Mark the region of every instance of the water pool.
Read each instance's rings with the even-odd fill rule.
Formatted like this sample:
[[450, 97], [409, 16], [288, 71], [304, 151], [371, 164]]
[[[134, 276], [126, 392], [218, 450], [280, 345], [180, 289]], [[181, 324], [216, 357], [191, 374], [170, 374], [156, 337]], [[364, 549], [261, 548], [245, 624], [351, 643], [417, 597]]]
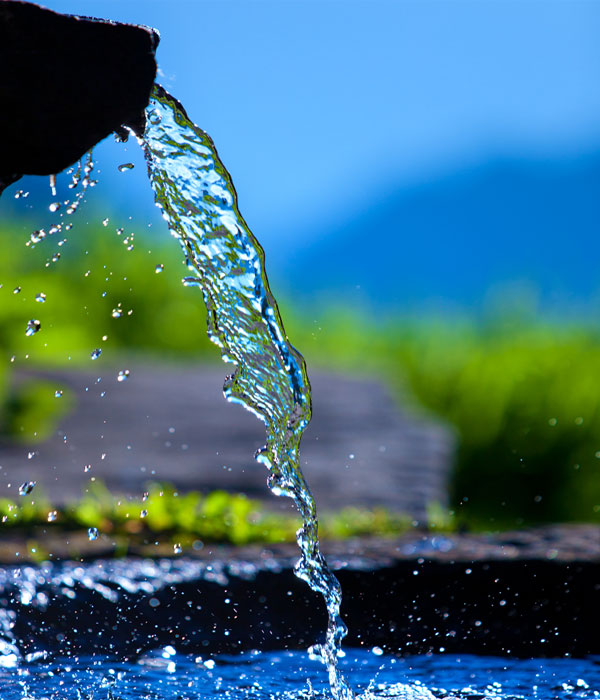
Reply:
[[[197, 700], [204, 698], [249, 698], [253, 699], [329, 697], [329, 688], [322, 664], [308, 658], [305, 652], [249, 652], [238, 655], [200, 656], [179, 654], [168, 646], [128, 662], [103, 656], [70, 658], [39, 658], [16, 668], [0, 668], [1, 697], [5, 700]], [[466, 655], [433, 655], [396, 658], [384, 655], [376, 648], [369, 651], [349, 649], [340, 664], [352, 687], [369, 697], [388, 697], [421, 699], [444, 698], [512, 700], [518, 698], [549, 700], [600, 698], [600, 657], [527, 660]]]

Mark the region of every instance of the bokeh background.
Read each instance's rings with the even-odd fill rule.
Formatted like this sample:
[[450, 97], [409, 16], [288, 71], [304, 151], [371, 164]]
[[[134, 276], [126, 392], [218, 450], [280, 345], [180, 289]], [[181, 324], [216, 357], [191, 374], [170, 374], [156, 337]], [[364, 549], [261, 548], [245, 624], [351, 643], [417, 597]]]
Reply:
[[[473, 527], [518, 525], [542, 521], [600, 519], [600, 250], [597, 239], [600, 229], [600, 4], [590, 1], [509, 1], [249, 0], [47, 0], [49, 9], [154, 26], [161, 34], [158, 81], [183, 103], [192, 119], [211, 134], [238, 190], [240, 209], [266, 251], [268, 273], [291, 339], [314, 366], [380, 377], [402, 402], [446, 421], [460, 437], [452, 484], [452, 511]], [[112, 354], [131, 352], [210, 361], [217, 353], [204, 338], [197, 300], [179, 285], [179, 253], [154, 206], [139, 147], [106, 141], [94, 150], [97, 179], [56, 262], [57, 239], [26, 247], [31, 231], [51, 224], [48, 178], [26, 178], [7, 190], [0, 201], [3, 246], [0, 326], [5, 378], [3, 431], [6, 440], [38, 431], [61, 411], [42, 385], [16, 395], [10, 388], [10, 369], [23, 364], [46, 365], [85, 362], [107, 332]], [[46, 292], [45, 333], [26, 338], [23, 324], [42, 308], [34, 299], [37, 288]], [[119, 305], [136, 312], [115, 322], [110, 312]], [[136, 166], [121, 173], [117, 166], [126, 161]], [[110, 268], [110, 277], [86, 271]], [[166, 265], [163, 275], [153, 274], [158, 263]]]

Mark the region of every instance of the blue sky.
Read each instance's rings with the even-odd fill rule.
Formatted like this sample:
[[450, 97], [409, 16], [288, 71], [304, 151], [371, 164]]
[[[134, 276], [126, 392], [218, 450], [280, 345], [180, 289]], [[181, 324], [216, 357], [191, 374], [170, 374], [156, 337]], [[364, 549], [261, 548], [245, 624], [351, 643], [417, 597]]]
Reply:
[[[183, 103], [192, 118], [212, 135], [237, 187], [242, 212], [269, 252], [305, 245], [341, 220], [359, 201], [371, 201], [389, 188], [409, 187], [498, 157], [572, 159], [597, 151], [600, 145], [600, 2], [571, 0], [504, 1], [356, 0], [242, 0], [48, 0], [44, 5], [56, 10], [151, 25], [161, 32], [159, 81]], [[141, 171], [130, 177], [128, 188], [111, 167], [107, 185], [114, 203], [149, 209], [151, 199]]]

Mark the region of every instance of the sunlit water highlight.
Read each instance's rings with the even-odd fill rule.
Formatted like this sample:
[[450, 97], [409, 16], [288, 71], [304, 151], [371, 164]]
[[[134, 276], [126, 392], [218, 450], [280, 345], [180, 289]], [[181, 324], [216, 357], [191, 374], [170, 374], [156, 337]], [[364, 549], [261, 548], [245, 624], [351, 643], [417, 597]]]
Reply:
[[341, 593], [339, 583], [328, 567], [319, 549], [317, 513], [314, 500], [300, 469], [298, 454], [301, 436], [311, 417], [311, 393], [304, 360], [288, 341], [275, 300], [270, 290], [265, 271], [263, 251], [239, 212], [235, 189], [210, 137], [190, 121], [181, 105], [160, 87], [156, 85], [147, 112], [147, 125], [143, 140], [149, 174], [156, 200], [171, 231], [183, 248], [190, 274], [183, 283], [201, 288], [207, 309], [209, 338], [220, 348], [223, 359], [236, 367], [225, 382], [224, 392], [229, 401], [239, 402], [265, 422], [268, 442], [256, 457], [269, 469], [269, 487], [276, 494], [294, 498], [304, 524], [296, 535], [302, 556], [295, 569], [296, 574], [324, 596], [329, 616], [325, 644], [312, 650], [327, 664], [332, 692], [336, 699], [348, 700], [354, 696], [337, 667], [338, 653], [346, 630], [340, 616]]
[[[14, 672], [0, 668], [0, 682], [3, 700], [200, 700], [208, 698], [239, 700], [308, 700], [328, 697], [328, 688], [319, 665], [300, 652], [250, 652], [242, 655], [205, 657], [179, 655], [173, 647], [165, 646], [130, 662], [97, 656], [74, 659], [34, 659], [20, 667], [17, 678]], [[367, 651], [351, 650], [339, 664], [365, 700], [380, 698], [403, 700], [432, 700], [445, 698], [459, 700], [588, 700], [600, 697], [600, 665], [592, 660], [551, 659], [545, 660], [515, 660], [469, 656], [424, 656], [401, 658], [381, 657]]]

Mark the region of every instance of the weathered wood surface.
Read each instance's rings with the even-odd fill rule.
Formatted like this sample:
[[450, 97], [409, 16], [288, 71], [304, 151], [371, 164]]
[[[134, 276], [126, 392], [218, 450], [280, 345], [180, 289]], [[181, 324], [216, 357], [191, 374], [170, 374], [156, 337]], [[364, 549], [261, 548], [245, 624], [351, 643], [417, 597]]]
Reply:
[[[60, 503], [79, 497], [91, 477], [103, 480], [111, 490], [126, 495], [139, 496], [150, 479], [168, 481], [181, 490], [222, 488], [246, 493], [275, 507], [287, 507], [288, 499], [277, 499], [266, 490], [267, 470], [253, 459], [253, 454], [265, 441], [264, 425], [242, 407], [225, 402], [221, 389], [226, 370], [225, 366], [153, 366], [129, 362], [130, 376], [126, 382], [117, 382], [117, 370], [99, 366], [97, 372], [60, 370], [35, 373], [70, 389], [76, 400], [76, 409], [62, 421], [56, 434], [42, 444], [0, 444], [0, 495], [17, 496], [18, 487], [23, 481], [35, 480], [52, 501]], [[348, 505], [385, 506], [422, 521], [428, 502], [447, 503], [447, 486], [456, 440], [446, 427], [402, 411], [380, 382], [315, 372], [311, 374], [314, 404], [313, 419], [302, 440], [302, 467], [320, 509], [333, 509]], [[33, 374], [20, 372], [17, 381]]]

